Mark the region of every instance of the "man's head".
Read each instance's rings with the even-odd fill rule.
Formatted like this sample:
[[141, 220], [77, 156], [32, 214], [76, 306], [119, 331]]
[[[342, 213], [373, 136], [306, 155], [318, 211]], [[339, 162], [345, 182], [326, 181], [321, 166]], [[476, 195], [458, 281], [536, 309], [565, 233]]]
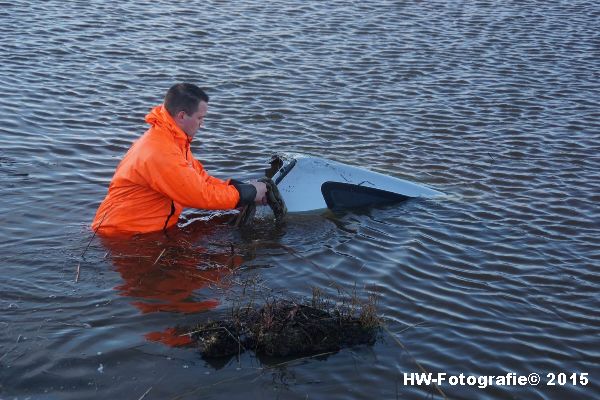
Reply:
[[186, 83], [180, 83], [172, 86], [168, 91], [165, 97], [164, 104], [165, 107], [176, 123], [191, 139], [202, 125], [208, 109], [209, 97], [205, 92], [194, 84]]

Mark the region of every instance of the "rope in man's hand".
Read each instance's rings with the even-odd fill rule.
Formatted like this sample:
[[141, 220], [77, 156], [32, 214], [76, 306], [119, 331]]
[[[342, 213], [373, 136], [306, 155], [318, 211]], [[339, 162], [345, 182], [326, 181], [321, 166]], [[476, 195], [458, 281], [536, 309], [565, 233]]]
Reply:
[[[271, 178], [264, 177], [257, 180], [266, 184], [267, 188], [267, 203], [272, 210], [275, 216], [277, 222], [281, 222], [287, 213], [287, 209], [284, 201], [276, 185]], [[251, 204], [243, 207], [233, 222], [233, 225], [237, 227], [241, 227], [249, 225], [254, 218], [256, 210], [256, 204]]]

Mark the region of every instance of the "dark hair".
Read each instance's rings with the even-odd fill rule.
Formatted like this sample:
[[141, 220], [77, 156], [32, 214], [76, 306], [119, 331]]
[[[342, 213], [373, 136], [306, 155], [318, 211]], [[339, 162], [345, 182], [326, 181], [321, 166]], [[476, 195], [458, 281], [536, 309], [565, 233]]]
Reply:
[[199, 103], [202, 101], [208, 103], [209, 97], [202, 89], [195, 85], [190, 83], [179, 83], [172, 86], [168, 91], [165, 97], [164, 105], [168, 112], [174, 117], [181, 111], [184, 111], [186, 114], [191, 115], [197, 111]]

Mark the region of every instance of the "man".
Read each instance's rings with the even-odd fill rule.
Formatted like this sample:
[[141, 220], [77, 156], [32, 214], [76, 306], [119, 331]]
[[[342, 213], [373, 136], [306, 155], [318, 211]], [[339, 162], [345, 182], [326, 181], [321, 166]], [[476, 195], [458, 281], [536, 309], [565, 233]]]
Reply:
[[266, 185], [261, 182], [242, 183], [237, 181], [223, 181], [209, 175], [191, 153], [190, 144], [203, 122], [208, 110], [208, 95], [196, 85], [182, 82], [171, 87], [165, 97], [164, 104], [156, 107], [145, 117], [151, 128], [133, 144], [117, 168], [109, 187], [107, 195], [101, 204], [92, 223], [92, 228], [105, 235], [134, 234], [165, 230], [175, 225], [183, 208], [216, 209], [232, 209], [254, 202], [258, 204], [266, 204]]

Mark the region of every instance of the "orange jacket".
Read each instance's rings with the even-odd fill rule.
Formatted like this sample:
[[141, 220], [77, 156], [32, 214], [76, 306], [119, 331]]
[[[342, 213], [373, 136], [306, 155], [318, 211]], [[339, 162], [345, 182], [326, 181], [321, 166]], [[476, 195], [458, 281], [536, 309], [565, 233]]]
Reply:
[[234, 209], [240, 199], [238, 190], [227, 182], [208, 175], [201, 163], [194, 158], [190, 150], [190, 139], [176, 124], [163, 105], [155, 107], [146, 117], [146, 121], [152, 126], [142, 137], [135, 141], [118, 166], [110, 184], [107, 195], [98, 209], [91, 228], [104, 235], [144, 233], [159, 230], [175, 225], [184, 207], [204, 209]]

